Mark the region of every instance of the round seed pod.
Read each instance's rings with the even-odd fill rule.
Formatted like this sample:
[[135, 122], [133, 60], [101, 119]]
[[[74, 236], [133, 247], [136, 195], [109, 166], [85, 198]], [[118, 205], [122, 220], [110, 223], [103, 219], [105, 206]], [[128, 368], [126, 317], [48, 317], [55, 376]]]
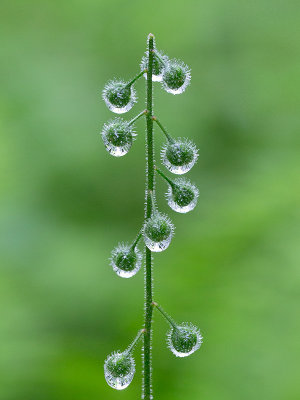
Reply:
[[174, 180], [174, 185], [170, 185], [166, 194], [168, 205], [175, 211], [181, 213], [185, 213], [190, 211], [194, 209], [196, 205], [199, 194], [197, 187], [188, 180], [183, 178], [178, 178]]
[[107, 151], [112, 155], [118, 157], [123, 156], [128, 153], [132, 145], [134, 138], [136, 135], [132, 126], [126, 121], [121, 118], [115, 118], [114, 120], [110, 121], [106, 124], [104, 124], [101, 134], [103, 141]]
[[104, 364], [104, 373], [106, 381], [110, 387], [118, 390], [122, 390], [128, 387], [132, 380], [134, 376], [135, 372], [135, 364], [134, 360], [130, 354], [126, 352], [121, 352], [117, 351], [108, 356]]
[[115, 272], [121, 277], [125, 278], [129, 278], [133, 276], [138, 272], [141, 267], [142, 255], [136, 246], [134, 249], [129, 244], [119, 243], [113, 250], [111, 256], [111, 264]]
[[167, 142], [163, 147], [161, 152], [161, 156], [162, 162], [169, 171], [175, 174], [183, 174], [189, 171], [194, 165], [197, 160], [198, 156], [198, 152], [196, 147], [190, 140], [178, 138], [172, 142]]
[[146, 221], [143, 228], [143, 232], [144, 240], [146, 245], [151, 251], [156, 252], [160, 252], [166, 249], [169, 245], [173, 236], [174, 232], [174, 226], [170, 220], [167, 216], [157, 212], [154, 212], [150, 218]]
[[[160, 52], [158, 54], [160, 58], [157, 57], [154, 52], [153, 64], [152, 77], [152, 81], [160, 82], [162, 81], [163, 71], [169, 60], [167, 56]], [[148, 53], [146, 53], [146, 54], [142, 59], [140, 66], [141, 67], [141, 71], [143, 71], [148, 68]], [[144, 73], [144, 76], [147, 80], [147, 73]]]
[[137, 98], [136, 93], [133, 87], [133, 85], [129, 86], [124, 81], [110, 80], [106, 85], [103, 91], [102, 95], [105, 102], [107, 106], [112, 112], [120, 114], [125, 113], [131, 109], [136, 102]]
[[178, 357], [184, 357], [188, 356], [196, 351], [201, 346], [202, 342], [202, 337], [198, 328], [193, 325], [189, 323], [183, 323], [176, 328], [176, 329], [172, 327], [167, 336], [167, 342], [168, 346], [173, 353]]
[[186, 88], [189, 84], [191, 79], [190, 69], [182, 62], [174, 59], [169, 61], [164, 70], [162, 79], [163, 87], [168, 93], [175, 94], [180, 94], [184, 92]]

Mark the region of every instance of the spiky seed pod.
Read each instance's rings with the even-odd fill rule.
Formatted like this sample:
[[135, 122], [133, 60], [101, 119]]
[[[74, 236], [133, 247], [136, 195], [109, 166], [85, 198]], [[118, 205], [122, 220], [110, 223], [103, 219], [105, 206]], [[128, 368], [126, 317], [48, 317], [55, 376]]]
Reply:
[[189, 84], [191, 79], [191, 73], [189, 67], [181, 61], [173, 59], [168, 62], [164, 70], [162, 79], [163, 87], [166, 91], [172, 94], [180, 94], [184, 92], [186, 88]]
[[104, 373], [106, 381], [108, 385], [115, 389], [120, 390], [127, 388], [131, 382], [134, 376], [135, 372], [135, 363], [133, 358], [130, 353], [126, 352], [121, 352], [117, 351], [108, 356], [104, 364]]
[[133, 85], [129, 85], [125, 82], [121, 80], [110, 80], [105, 86], [102, 94], [105, 102], [108, 108], [113, 112], [119, 114], [125, 113], [131, 109], [136, 102], [137, 98], [135, 90]]
[[144, 240], [146, 245], [151, 251], [156, 252], [160, 252], [166, 249], [169, 245], [173, 236], [175, 227], [167, 216], [158, 212], [154, 212], [150, 218], [146, 221], [143, 228], [143, 232]]
[[112, 155], [118, 157], [123, 156], [128, 153], [132, 145], [134, 138], [136, 135], [134, 131], [133, 126], [123, 119], [118, 117], [110, 121], [104, 125], [101, 134], [103, 141], [107, 151]]
[[[155, 53], [153, 60], [152, 81], [161, 82], [165, 66], [167, 65], [168, 61], [169, 60], [167, 56], [160, 52], [155, 51], [158, 53], [158, 57]], [[143, 57], [140, 65], [141, 69], [141, 71], [143, 71], [148, 68], [148, 53], [146, 53], [147, 55]], [[144, 76], [147, 80], [147, 73], [144, 73]]]
[[183, 174], [189, 171], [194, 165], [197, 160], [198, 156], [198, 152], [196, 146], [188, 139], [184, 139], [178, 138], [170, 142], [168, 141], [163, 147], [161, 153], [161, 158], [163, 163], [167, 169], [171, 172], [175, 174]]
[[183, 323], [178, 325], [176, 329], [173, 326], [167, 335], [167, 342], [170, 349], [177, 357], [184, 357], [188, 356], [196, 351], [201, 346], [202, 342], [202, 337], [198, 328], [193, 325], [189, 323]]
[[125, 278], [129, 278], [133, 276], [138, 272], [141, 267], [142, 255], [140, 251], [135, 247], [133, 248], [130, 244], [119, 243], [113, 250], [111, 254], [111, 264], [115, 272], [121, 277]]
[[199, 194], [197, 187], [188, 180], [184, 178], [178, 178], [174, 180], [174, 185], [170, 185], [166, 194], [168, 205], [175, 211], [181, 213], [185, 213], [190, 211], [194, 209], [196, 205]]

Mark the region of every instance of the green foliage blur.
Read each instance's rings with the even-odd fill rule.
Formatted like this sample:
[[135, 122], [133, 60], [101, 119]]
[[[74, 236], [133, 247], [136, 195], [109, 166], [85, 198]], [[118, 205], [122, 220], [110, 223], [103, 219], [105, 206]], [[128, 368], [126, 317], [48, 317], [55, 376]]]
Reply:
[[[300, 345], [299, 200], [300, 10], [298, 1], [268, 0], [241, 1], [233, 0], [164, 1], [52, 0], [2, 0], [0, 10], [0, 400], [39, 400], [140, 399], [142, 372], [140, 350], [136, 351], [137, 372], [132, 384], [122, 393], [109, 388], [103, 377], [103, 362], [107, 354], [127, 346], [143, 323], [143, 271], [130, 280], [117, 277], [108, 263], [111, 250], [119, 241], [132, 241], [143, 221], [145, 176], [144, 120], [137, 121], [138, 137], [128, 155], [119, 159], [111, 157], [104, 149], [99, 133], [103, 124], [112, 117], [100, 96], [106, 82], [113, 77], [129, 79], [138, 72], [148, 32], [155, 34], [158, 48], [188, 64], [192, 70], [192, 82], [184, 94], [173, 97], [155, 84], [155, 112], [173, 136], [190, 137], [200, 149], [199, 161], [187, 176], [199, 186], [200, 196], [197, 208], [185, 216], [168, 209], [164, 197], [166, 186], [158, 177], [157, 196], [160, 210], [168, 213], [176, 227], [176, 235], [168, 250], [155, 256], [155, 298], [178, 322], [190, 321], [199, 326], [204, 337], [202, 348], [188, 359], [176, 359], [165, 345], [166, 324], [158, 314], [154, 315], [153, 368], [154, 398], [165, 400], [199, 399], [216, 400], [295, 400], [300, 398], [299, 371]], [[132, 118], [145, 107], [145, 82], [143, 78], [135, 84], [141, 101], [124, 117]], [[155, 130], [156, 156], [159, 164], [159, 149], [164, 142], [161, 131]]]

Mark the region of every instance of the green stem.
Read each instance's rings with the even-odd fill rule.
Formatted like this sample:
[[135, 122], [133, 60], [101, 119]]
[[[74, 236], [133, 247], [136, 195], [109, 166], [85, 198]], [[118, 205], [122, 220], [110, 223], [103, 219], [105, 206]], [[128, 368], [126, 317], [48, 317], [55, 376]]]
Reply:
[[145, 73], [146, 73], [146, 70], [141, 71], [135, 78], [132, 79], [132, 80], [126, 84], [126, 87], [129, 87], [137, 80]]
[[158, 52], [156, 51], [154, 51], [155, 57], [157, 57], [159, 61], [163, 64], [165, 64], [165, 62]]
[[138, 342], [141, 337], [141, 335], [146, 331], [143, 329], [139, 331], [137, 335], [133, 341], [127, 349], [126, 351], [127, 353], [131, 353], [135, 346]]
[[163, 172], [156, 168], [155, 167], [156, 172], [161, 176], [169, 183], [172, 188], [175, 186], [174, 182], [167, 177]]
[[168, 134], [166, 130], [157, 118], [158, 117], [153, 116], [153, 119], [158, 125], [166, 137], [169, 142], [170, 143], [174, 143], [174, 139]]
[[[148, 59], [147, 82], [147, 92], [146, 96], [147, 106], [146, 122], [147, 126], [146, 142], [147, 160], [147, 168], [146, 172], [147, 176], [146, 189], [146, 212], [145, 218], [147, 219], [151, 216], [152, 210], [151, 195], [150, 197], [149, 192], [153, 192], [155, 187], [154, 172], [154, 153], [153, 130], [153, 108], [153, 93], [152, 82], [154, 38], [153, 34], [148, 34]], [[144, 329], [145, 327], [144, 342], [144, 355], [143, 360], [144, 364], [143, 373], [143, 400], [151, 400], [152, 396], [151, 383], [151, 347], [152, 325], [152, 314], [153, 310], [152, 305], [152, 295], [153, 291], [152, 274], [152, 255], [150, 250], [146, 246], [145, 275], [145, 305], [144, 303], [145, 314]]]
[[131, 247], [132, 250], [136, 249], [135, 248], [142, 236], [142, 233], [139, 233], [136, 239], [133, 243]]
[[144, 110], [141, 112], [135, 117], [131, 120], [130, 120], [128, 124], [129, 126], [133, 124], [142, 116], [147, 114], [147, 110]]
[[177, 329], [177, 326], [173, 319], [155, 302], [152, 303], [153, 307], [156, 307], [164, 317], [171, 325], [174, 329]]
[[[152, 209], [152, 213], [150, 214], [153, 214], [157, 212], [155, 201], [154, 196], [152, 191], [149, 191], [149, 195], [151, 200]], [[156, 169], [155, 167], [154, 169]]]

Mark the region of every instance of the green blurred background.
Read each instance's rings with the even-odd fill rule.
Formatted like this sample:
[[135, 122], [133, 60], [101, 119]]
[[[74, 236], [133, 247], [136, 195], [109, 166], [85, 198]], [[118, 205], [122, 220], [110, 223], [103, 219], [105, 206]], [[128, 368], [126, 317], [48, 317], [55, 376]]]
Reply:
[[[156, 35], [158, 47], [172, 57], [183, 59], [192, 69], [192, 84], [182, 96], [172, 96], [155, 86], [155, 110], [173, 135], [191, 137], [200, 149], [199, 162], [188, 175], [200, 188], [199, 205], [191, 214], [181, 215], [168, 210], [164, 200], [165, 184], [158, 180], [158, 202], [160, 209], [169, 214], [176, 226], [176, 235], [168, 251], [155, 256], [155, 297], [176, 320], [199, 324], [205, 339], [202, 348], [190, 358], [177, 360], [165, 346], [166, 323], [156, 314], [154, 320], [153, 365], [154, 396], [162, 400], [202, 399], [217, 400], [295, 400], [300, 398], [299, 247], [299, 148], [300, 64], [299, 1], [264, 0], [247, 2], [234, 0], [163, 1], [139, 2], [89, 0], [15, 1], [2, 0], [0, 8], [0, 207], [0, 400], [34, 400], [139, 399], [141, 383], [141, 356], [136, 351], [137, 371], [133, 383], [122, 393], [107, 387], [103, 375], [103, 360], [111, 351], [125, 348], [143, 323], [143, 272], [130, 280], [120, 279], [114, 274], [107, 260], [114, 245], [119, 241], [133, 239], [142, 222], [144, 206], [144, 120], [137, 121], [138, 137], [128, 156], [117, 159], [105, 152], [99, 134], [102, 124], [112, 117], [101, 98], [101, 91], [107, 80], [115, 76], [127, 79], [137, 74], [149, 31]], [[127, 114], [129, 119], [144, 108], [145, 82], [141, 79], [136, 86], [141, 101]], [[157, 157], [164, 138], [156, 131]]]

